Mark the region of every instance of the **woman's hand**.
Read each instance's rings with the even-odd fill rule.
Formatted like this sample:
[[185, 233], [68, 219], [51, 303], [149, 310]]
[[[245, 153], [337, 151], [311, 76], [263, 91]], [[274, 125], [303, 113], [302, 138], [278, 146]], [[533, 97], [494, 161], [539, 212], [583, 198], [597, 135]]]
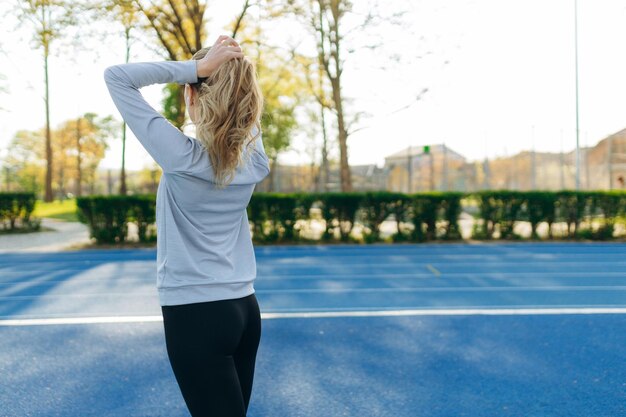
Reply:
[[203, 58], [197, 61], [196, 65], [198, 78], [206, 78], [222, 64], [233, 58], [241, 58], [244, 56], [240, 47], [234, 39], [225, 35], [221, 35]]

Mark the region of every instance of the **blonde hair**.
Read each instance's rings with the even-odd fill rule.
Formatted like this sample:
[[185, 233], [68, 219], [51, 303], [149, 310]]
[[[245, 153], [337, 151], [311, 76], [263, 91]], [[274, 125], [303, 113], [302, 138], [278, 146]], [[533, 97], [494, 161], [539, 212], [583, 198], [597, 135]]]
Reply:
[[[198, 83], [190, 84], [197, 94], [195, 103], [196, 119], [196, 137], [207, 149], [214, 171], [217, 187], [222, 189], [233, 180], [235, 172], [239, 165], [245, 163], [242, 157], [244, 148], [253, 147], [256, 139], [261, 133], [260, 121], [263, 107], [263, 96], [257, 81], [254, 64], [245, 57], [231, 59], [223, 64], [208, 77], [198, 79]], [[206, 47], [198, 50], [191, 59], [201, 60], [211, 48]], [[256, 127], [256, 134], [252, 136], [253, 127]]]

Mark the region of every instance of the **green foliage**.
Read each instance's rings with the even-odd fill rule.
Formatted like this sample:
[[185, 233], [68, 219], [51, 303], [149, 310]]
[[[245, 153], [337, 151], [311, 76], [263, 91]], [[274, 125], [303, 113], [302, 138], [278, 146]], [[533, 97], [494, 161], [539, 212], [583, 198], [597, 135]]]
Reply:
[[[564, 222], [567, 226], [567, 237], [572, 238], [602, 240], [612, 238], [615, 230], [615, 225], [623, 218], [619, 215], [626, 210], [626, 193], [619, 191], [606, 191], [580, 192], [566, 190], [557, 192], [542, 192], [486, 191], [475, 193], [476, 198], [480, 201], [480, 217], [482, 221], [482, 229], [475, 228], [473, 238], [492, 239], [495, 231], [499, 229], [501, 238], [510, 239], [519, 238], [512, 232], [516, 222], [527, 221], [531, 224], [531, 239], [539, 239], [537, 228], [540, 223], [547, 223], [549, 240], [554, 237], [553, 226], [555, 222]], [[594, 225], [599, 225], [596, 229]]]
[[41, 220], [38, 218], [31, 218], [35, 206], [36, 198], [34, 193], [26, 192], [2, 192], [0, 195], [0, 220], [2, 223], [2, 231], [9, 233], [29, 231], [35, 231], [40, 229]]
[[124, 196], [121, 195], [107, 196], [96, 195], [85, 197], [77, 197], [76, 202], [78, 210], [77, 214], [80, 221], [88, 225], [90, 232], [90, 237], [95, 238], [97, 243], [123, 243], [127, 240], [128, 228], [127, 222], [137, 222], [139, 239], [142, 242], [155, 241], [156, 237], [155, 233], [149, 233], [150, 230], [148, 226], [155, 222], [155, 203], [156, 197], [153, 193], [144, 195]]
[[181, 91], [184, 87], [174, 83], [168, 83], [163, 88], [164, 95], [161, 103], [163, 108], [163, 114], [165, 118], [169, 120], [172, 124], [182, 130], [185, 118], [185, 110], [184, 103], [181, 103], [182, 91]]
[[365, 240], [369, 243], [373, 243], [380, 240], [380, 225], [391, 215], [403, 214], [397, 209], [404, 206], [404, 195], [399, 193], [383, 192], [367, 192], [365, 194], [361, 209], [363, 224], [370, 230], [365, 236]]
[[330, 192], [326, 193], [321, 193], [318, 195], [322, 205], [322, 209], [323, 217], [326, 222], [326, 228], [322, 237], [322, 241], [328, 241], [334, 239], [336, 235], [336, 231], [339, 231], [340, 241], [347, 242], [351, 240], [350, 236], [355, 223], [356, 214], [365, 199], [365, 193], [355, 192], [344, 193], [340, 192]]
[[[81, 164], [81, 185], [91, 184], [95, 182], [97, 168], [109, 147], [108, 143], [115, 135], [119, 129], [119, 124], [110, 116], [100, 117], [93, 113], [86, 113], [77, 118], [65, 120], [56, 127], [51, 130], [51, 143], [53, 154], [54, 167], [52, 179], [53, 194], [57, 196], [65, 196], [69, 188], [69, 180], [74, 181], [71, 188], [74, 193], [78, 179], [77, 156], [80, 150]], [[32, 192], [39, 196], [45, 187], [46, 165], [45, 140], [45, 129], [41, 128], [32, 131], [22, 130], [16, 132], [9, 145], [11, 152], [4, 157], [2, 163], [4, 167], [4, 179], [12, 188]], [[77, 140], [77, 132], [81, 134]]]
[[255, 193], [248, 207], [248, 217], [254, 224], [254, 236], [255, 240], [263, 242], [279, 242], [285, 240], [290, 241], [294, 239], [294, 228], [296, 220], [297, 207], [299, 203], [297, 195], [277, 193], [266, 193], [262, 195]]
[[269, 155], [272, 156], [288, 148], [291, 142], [291, 137], [294, 130], [297, 126], [295, 111], [295, 105], [282, 104], [277, 100], [273, 101], [266, 99], [264, 106], [264, 110], [261, 119], [261, 130], [263, 133], [263, 141]]
[[[553, 238], [552, 228], [555, 223], [567, 223], [567, 233], [561, 238], [605, 240], [616, 237], [616, 225], [626, 226], [626, 192], [525, 192], [498, 190], [466, 194], [454, 192], [439, 192], [408, 194], [391, 192], [269, 193], [257, 192], [253, 194], [246, 212], [253, 229], [253, 240], [258, 243], [337, 242], [377, 243], [382, 241], [381, 226], [384, 221], [395, 219], [398, 231], [383, 240], [394, 242], [423, 242], [441, 240], [457, 240], [462, 238], [458, 221], [462, 211], [462, 202], [477, 206], [479, 211], [472, 235], [473, 239], [522, 239], [514, 230], [519, 222], [530, 222], [532, 239], [539, 239], [538, 226], [544, 222], [548, 227], [548, 238]], [[127, 233], [126, 224], [130, 221], [137, 222], [141, 241], [155, 240], [154, 232], [150, 233], [150, 226], [155, 220], [154, 205], [155, 195], [149, 194], [138, 196], [97, 196], [76, 198], [80, 219], [90, 226], [91, 235], [102, 243], [124, 242]], [[320, 220], [324, 220], [326, 225], [319, 240], [304, 236], [303, 225], [314, 218], [314, 210], [320, 210]], [[355, 225], [362, 226], [361, 238], [354, 235]], [[414, 227], [408, 230], [406, 225]]]
[[78, 218], [81, 222], [86, 223], [89, 227], [90, 233], [90, 237], [95, 238], [97, 243], [124, 243], [127, 235], [127, 220], [129, 216], [129, 202], [127, 197], [123, 196], [101, 196], [96, 195], [87, 197], [77, 197]]
[[156, 194], [147, 194], [143, 195], [138, 195], [127, 197], [130, 202], [129, 215], [129, 221], [133, 221], [137, 224], [139, 241], [142, 242], [147, 242], [156, 241], [156, 229], [150, 227], [156, 220], [155, 204], [156, 198]]

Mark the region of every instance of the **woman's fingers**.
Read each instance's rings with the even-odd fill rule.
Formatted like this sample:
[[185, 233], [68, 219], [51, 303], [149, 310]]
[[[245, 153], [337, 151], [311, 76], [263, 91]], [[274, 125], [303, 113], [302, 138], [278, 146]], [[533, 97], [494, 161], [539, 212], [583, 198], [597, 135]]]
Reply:
[[220, 35], [214, 44], [214, 46], [216, 46], [222, 43], [228, 36], [226, 35]]
[[227, 46], [231, 45], [235, 46], [239, 46], [237, 42], [231, 37], [226, 35], [221, 35], [216, 42], [216, 45], [221, 44], [219, 45]]
[[200, 61], [198, 69], [198, 77], [207, 77], [223, 63], [234, 58], [243, 58], [244, 55], [240, 46], [234, 39], [226, 35], [220, 35], [214, 45]]

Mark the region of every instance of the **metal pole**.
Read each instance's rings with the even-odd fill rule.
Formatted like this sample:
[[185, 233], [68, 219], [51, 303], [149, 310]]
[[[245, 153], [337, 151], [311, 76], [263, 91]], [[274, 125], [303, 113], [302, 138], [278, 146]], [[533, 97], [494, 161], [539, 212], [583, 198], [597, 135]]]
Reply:
[[560, 188], [561, 190], [565, 189], [565, 185], [564, 172], [565, 165], [563, 147], [563, 129], [561, 129], [560, 134]]
[[612, 165], [612, 147], [613, 135], [608, 136], [607, 145], [608, 150], [607, 161], [607, 167], [609, 179], [609, 190], [613, 190]]
[[483, 189], [487, 190], [490, 189], [490, 169], [488, 156], [485, 156], [485, 158], [483, 164], [484, 181], [483, 182]]
[[411, 193], [412, 191], [412, 170], [411, 151], [411, 146], [409, 146], [408, 149], [408, 155], [407, 160], [408, 170], [407, 168], [408, 174], [408, 191], [406, 192]]
[[575, 70], [576, 112], [576, 190], [580, 190], [580, 158], [579, 135], [579, 101], [578, 78], [578, 26], [577, 22], [578, 18], [578, 10], [577, 6], [578, 0], [575, 0], [574, 4], [575, 6]]
[[485, 128], [484, 132], [485, 146], [485, 157], [483, 163], [483, 171], [484, 175], [483, 184], [483, 189], [487, 190], [488, 189], [490, 188], [490, 171], [488, 155], [489, 155], [488, 138], [487, 131]]
[[435, 187], [434, 170], [434, 158], [432, 150], [429, 152], [430, 160], [430, 191], [435, 191]]
[[447, 156], [447, 148], [444, 141], [443, 146], [443, 165], [442, 186], [442, 191], [447, 191], [448, 189], [448, 177]]
[[535, 146], [535, 142], [534, 125], [532, 126], [531, 139], [532, 144], [531, 163], [531, 190], [535, 190], [536, 188], [536, 161]]
[[590, 148], [588, 144], [587, 130], [585, 133], [585, 139], [584, 143], [585, 149], [584, 155], [585, 171], [585, 179], [586, 189], [590, 190], [592, 188], [590, 183], [589, 168], [588, 156], [590, 149]]

